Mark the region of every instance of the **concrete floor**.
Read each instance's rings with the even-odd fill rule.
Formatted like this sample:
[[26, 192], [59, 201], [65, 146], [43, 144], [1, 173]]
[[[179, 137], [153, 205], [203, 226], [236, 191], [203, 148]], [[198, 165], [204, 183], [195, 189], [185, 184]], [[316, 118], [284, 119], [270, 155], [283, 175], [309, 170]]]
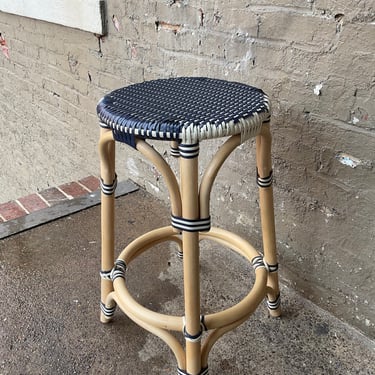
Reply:
[[[99, 207], [95, 206], [1, 240], [0, 245], [0, 299], [3, 307], [0, 322], [0, 375], [33, 374], [177, 374], [176, 365], [172, 354], [162, 341], [137, 326], [118, 310], [112, 323], [106, 325], [99, 323], [99, 280], [100, 258]], [[375, 343], [303, 298], [287, 287], [282, 286], [283, 318], [270, 319], [263, 304], [247, 322], [218, 341], [210, 353], [209, 374], [289, 374], [375, 374]], [[128, 284], [135, 297], [149, 308], [181, 315], [182, 287], [180, 278], [181, 262], [176, 256], [176, 250], [167, 244], [145, 254], [132, 263], [128, 272]], [[212, 249], [205, 243], [202, 250], [202, 305], [210, 311], [230, 306], [247, 292], [252, 278], [252, 268], [236, 254], [216, 246]], [[168, 224], [168, 210], [146, 192], [139, 190], [116, 200], [116, 205], [123, 215], [117, 219], [117, 236], [122, 248], [125, 243], [139, 234], [157, 226]]]

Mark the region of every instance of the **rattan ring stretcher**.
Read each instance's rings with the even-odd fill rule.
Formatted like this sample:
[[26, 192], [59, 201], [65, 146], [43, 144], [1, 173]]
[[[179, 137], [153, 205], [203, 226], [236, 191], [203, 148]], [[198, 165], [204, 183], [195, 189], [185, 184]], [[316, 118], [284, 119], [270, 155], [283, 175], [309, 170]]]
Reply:
[[[200, 77], [183, 77], [155, 80], [120, 88], [103, 97], [96, 108], [101, 128], [99, 146], [101, 169], [102, 208], [101, 221], [102, 245], [101, 279], [101, 321], [105, 323], [111, 320], [117, 306], [137, 324], [161, 338], [170, 348], [176, 357], [178, 374], [208, 374], [208, 356], [211, 348], [222, 335], [243, 323], [265, 298], [272, 317], [281, 315], [273, 203], [270, 120], [270, 104], [267, 95], [259, 89], [240, 83]], [[163, 177], [169, 192], [171, 205], [171, 225], [153, 230], [138, 237], [125, 248], [115, 260], [114, 250], [114, 196], [117, 180], [115, 169], [115, 141], [125, 143], [137, 150], [156, 167]], [[263, 256], [249, 243], [234, 233], [211, 226], [210, 209], [210, 195], [216, 177], [225, 160], [240, 144], [256, 136], [256, 162], [263, 244]], [[183, 264], [184, 302], [184, 316], [165, 315], [145, 308], [133, 298], [126, 285], [126, 270], [134, 259], [157, 244], [172, 240], [178, 245]], [[202, 239], [212, 240], [233, 250], [248, 260], [255, 270], [255, 282], [248, 294], [234, 306], [212, 314], [202, 315], [200, 303], [199, 244]], [[198, 160], [200, 143], [219, 136], [227, 138], [212, 159], [200, 181], [198, 177]], [[169, 141], [171, 145], [171, 154], [179, 159], [180, 167], [179, 181], [165, 159], [148, 143], [148, 139]], [[170, 331], [181, 331], [186, 341], [184, 348]], [[204, 331], [209, 331], [203, 343], [202, 336]]]

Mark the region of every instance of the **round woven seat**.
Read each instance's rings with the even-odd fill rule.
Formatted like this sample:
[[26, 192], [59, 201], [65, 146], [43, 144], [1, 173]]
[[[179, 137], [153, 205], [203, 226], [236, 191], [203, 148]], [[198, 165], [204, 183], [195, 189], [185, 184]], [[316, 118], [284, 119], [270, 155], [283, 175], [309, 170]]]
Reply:
[[98, 103], [97, 112], [103, 127], [112, 128], [115, 140], [134, 145], [134, 137], [180, 141], [184, 144], [193, 144], [205, 139], [241, 134], [243, 141], [258, 134], [262, 124], [269, 118], [270, 107], [268, 97], [262, 90], [240, 83], [207, 78], [187, 77], [180, 78], [161, 79], [133, 85], [115, 90], [107, 95]]

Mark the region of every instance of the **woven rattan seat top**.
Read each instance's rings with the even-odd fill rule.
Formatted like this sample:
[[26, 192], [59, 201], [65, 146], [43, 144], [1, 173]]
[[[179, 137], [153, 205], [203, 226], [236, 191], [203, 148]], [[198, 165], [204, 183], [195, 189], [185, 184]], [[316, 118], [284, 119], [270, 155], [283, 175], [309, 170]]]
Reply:
[[132, 85], [115, 90], [102, 98], [97, 107], [97, 111], [102, 127], [113, 129], [114, 139], [134, 145], [134, 137], [170, 140], [175, 140], [185, 144], [193, 144], [205, 139], [221, 137], [237, 134], [241, 134], [243, 140], [255, 136], [259, 131], [262, 123], [269, 120], [269, 101], [267, 95], [260, 89], [240, 83], [207, 78], [189, 77], [161, 79]]

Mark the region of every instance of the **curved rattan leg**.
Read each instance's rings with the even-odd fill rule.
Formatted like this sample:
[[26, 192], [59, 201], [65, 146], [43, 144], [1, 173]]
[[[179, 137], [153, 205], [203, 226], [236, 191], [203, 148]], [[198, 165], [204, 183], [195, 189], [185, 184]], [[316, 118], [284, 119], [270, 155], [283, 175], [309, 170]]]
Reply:
[[113, 285], [109, 275], [114, 263], [114, 198], [116, 185], [115, 162], [115, 143], [113, 139], [111, 131], [105, 129], [101, 129], [99, 144], [99, 150], [101, 170], [101, 237], [102, 250], [101, 255], [101, 311], [100, 320], [104, 323], [109, 322], [114, 314], [115, 304], [113, 303], [106, 305], [105, 302], [109, 293], [113, 291]]
[[200, 213], [201, 217], [210, 217], [210, 196], [213, 184], [218, 173], [221, 167], [230, 154], [241, 144], [241, 135], [236, 135], [231, 137], [221, 146], [212, 159], [206, 169], [201, 181], [199, 192], [200, 206]]
[[168, 189], [171, 205], [172, 214], [176, 216], [181, 216], [181, 198], [178, 183], [174, 174], [170, 167], [163, 157], [150, 145], [145, 141], [141, 139], [136, 139], [136, 149], [152, 163], [162, 175]]
[[[182, 208], [181, 205], [181, 198], [180, 189], [176, 177], [168, 163], [165, 160], [154, 148], [145, 141], [141, 139], [136, 139], [136, 146], [137, 150], [153, 164], [161, 174], [163, 177], [166, 185], [168, 189], [171, 205], [171, 211], [174, 216], [180, 217]], [[177, 142], [171, 142], [171, 152], [174, 157], [179, 157], [179, 151]], [[178, 242], [178, 250], [177, 255], [179, 259], [183, 259], [183, 252], [182, 245]], [[176, 230], [174, 231], [178, 233], [180, 231]]]
[[271, 141], [272, 142], [269, 124], [264, 124], [260, 133], [256, 138], [257, 178], [257, 182], [259, 187], [261, 220], [263, 240], [264, 258], [269, 267], [269, 274], [267, 284], [268, 288], [267, 299], [267, 303], [271, 316], [277, 317], [281, 315], [279, 286], [278, 279], [278, 265], [276, 249], [276, 242], [274, 214], [272, 179]]

